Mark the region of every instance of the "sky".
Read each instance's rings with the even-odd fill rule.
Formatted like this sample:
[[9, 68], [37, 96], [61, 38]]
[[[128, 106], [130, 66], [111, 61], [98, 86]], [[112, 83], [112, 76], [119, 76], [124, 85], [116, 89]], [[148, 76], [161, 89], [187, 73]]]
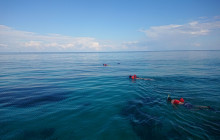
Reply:
[[137, 51], [189, 50], [220, 50], [220, 0], [0, 0], [0, 52], [92, 52]]

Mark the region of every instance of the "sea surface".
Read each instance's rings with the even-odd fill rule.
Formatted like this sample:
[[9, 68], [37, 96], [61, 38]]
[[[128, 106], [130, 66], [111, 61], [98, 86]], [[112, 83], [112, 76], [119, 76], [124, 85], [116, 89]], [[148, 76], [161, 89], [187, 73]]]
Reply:
[[[103, 53], [0, 53], [0, 140], [37, 140], [41, 139], [54, 140], [141, 140], [157, 139], [161, 140], [211, 139], [220, 140], [220, 51], [167, 51], [163, 52], [125, 52]], [[210, 106], [212, 109], [188, 109], [180, 105], [175, 107], [166, 101], [168, 94], [173, 98], [179, 99], [183, 97], [185, 101], [195, 105]], [[139, 77], [153, 79], [151, 80], [135, 80], [129, 79], [129, 75], [135, 74]], [[103, 66], [103, 64], [108, 64], [108, 66]]]

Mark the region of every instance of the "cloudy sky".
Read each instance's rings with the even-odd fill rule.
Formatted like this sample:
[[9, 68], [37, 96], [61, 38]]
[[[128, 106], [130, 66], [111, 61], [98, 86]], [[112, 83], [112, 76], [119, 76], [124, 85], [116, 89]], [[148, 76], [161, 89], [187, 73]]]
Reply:
[[0, 52], [66, 52], [121, 51], [149, 51], [172, 50], [220, 50], [220, 1], [218, 0], [140, 0], [0, 0]]

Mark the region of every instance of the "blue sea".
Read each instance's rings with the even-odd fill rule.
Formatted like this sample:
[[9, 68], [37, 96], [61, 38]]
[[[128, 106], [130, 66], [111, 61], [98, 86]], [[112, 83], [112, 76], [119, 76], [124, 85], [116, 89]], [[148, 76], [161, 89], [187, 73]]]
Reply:
[[[162, 139], [164, 140], [208, 139], [220, 140], [220, 51], [164, 51], [160, 52], [122, 52], [100, 53], [0, 53], [0, 140], [40, 140], [42, 139], [53, 140], [150, 140]], [[183, 97], [185, 101], [194, 105], [210, 106], [212, 109], [188, 109], [181, 105], [175, 107], [165, 100], [169, 93], [172, 98], [178, 99]], [[129, 75], [135, 75], [142, 78], [149, 78], [153, 80], [129, 79]], [[108, 64], [108, 66], [103, 66], [103, 64]]]

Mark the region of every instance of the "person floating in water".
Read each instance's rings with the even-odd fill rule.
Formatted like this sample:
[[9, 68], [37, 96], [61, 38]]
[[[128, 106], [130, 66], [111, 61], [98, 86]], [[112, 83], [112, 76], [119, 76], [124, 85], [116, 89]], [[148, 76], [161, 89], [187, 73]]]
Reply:
[[153, 79], [144, 78], [140, 78], [138, 77], [134, 74], [132, 77], [130, 74], [129, 78], [133, 80], [138, 79], [147, 80], [151, 80]]
[[203, 106], [193, 105], [187, 102], [186, 101], [185, 103], [183, 98], [178, 99], [180, 100], [174, 99], [173, 99], [169, 96], [171, 95], [168, 95], [167, 100], [169, 103], [170, 101], [172, 105], [173, 104], [176, 108], [176, 105], [183, 105], [185, 108], [190, 109], [198, 110], [207, 109], [213, 110], [214, 109], [209, 106]]
[[103, 66], [110, 66], [107, 64], [103, 64]]

